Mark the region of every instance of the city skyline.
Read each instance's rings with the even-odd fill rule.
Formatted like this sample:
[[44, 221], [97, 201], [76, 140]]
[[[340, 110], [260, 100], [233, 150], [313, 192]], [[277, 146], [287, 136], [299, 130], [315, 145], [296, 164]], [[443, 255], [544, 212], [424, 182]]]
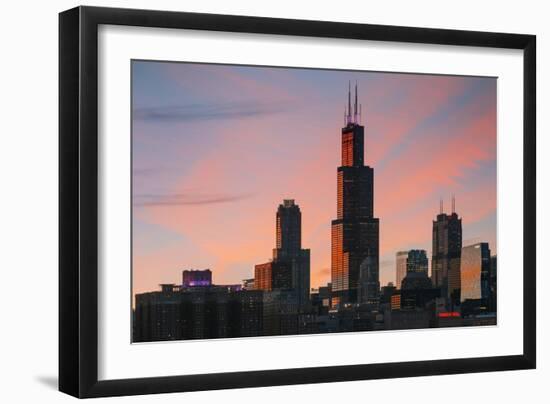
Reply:
[[[380, 229], [380, 285], [395, 281], [395, 253], [402, 250], [421, 249], [427, 250], [431, 262], [432, 222], [437, 214], [440, 197], [456, 195], [457, 210], [464, 222], [464, 246], [480, 240], [487, 241], [496, 255], [496, 79], [483, 78], [266, 68], [150, 62], [133, 62], [133, 190], [134, 225], [133, 244], [134, 294], [157, 289], [158, 283], [171, 283], [184, 268], [211, 268], [215, 274], [214, 283], [236, 283], [253, 275], [255, 264], [267, 261], [275, 241], [273, 210], [283, 199], [295, 199], [303, 211], [302, 243], [311, 249], [311, 286], [321, 286], [330, 281], [330, 222], [336, 216], [334, 168], [339, 165], [338, 133], [343, 125], [344, 100], [348, 79], [358, 83], [362, 106], [362, 123], [365, 127], [365, 164], [375, 168], [375, 209], [382, 222]], [[448, 202], [446, 212], [452, 212]]]

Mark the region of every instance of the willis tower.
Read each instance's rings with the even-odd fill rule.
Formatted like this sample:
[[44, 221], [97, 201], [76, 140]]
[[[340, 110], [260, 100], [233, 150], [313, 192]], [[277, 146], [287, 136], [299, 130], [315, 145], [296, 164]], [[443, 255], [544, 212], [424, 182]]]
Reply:
[[364, 165], [364, 127], [359, 124], [360, 113], [357, 102], [357, 85], [356, 85], [353, 112], [351, 102], [351, 88], [348, 89], [348, 104], [345, 116], [345, 126], [341, 132], [341, 165], [337, 170], [337, 218], [332, 221], [331, 275], [333, 299], [333, 306], [349, 303], [362, 303], [377, 304], [379, 293], [379, 219], [374, 217], [373, 208], [374, 187], [373, 180], [373, 168]]

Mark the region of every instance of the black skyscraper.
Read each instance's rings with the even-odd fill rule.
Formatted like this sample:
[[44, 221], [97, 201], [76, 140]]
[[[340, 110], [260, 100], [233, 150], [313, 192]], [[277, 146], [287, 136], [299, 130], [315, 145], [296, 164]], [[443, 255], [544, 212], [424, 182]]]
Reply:
[[299, 207], [294, 200], [285, 200], [279, 205], [276, 216], [276, 247], [273, 251], [273, 264], [283, 264], [291, 269], [291, 287], [296, 292], [298, 305], [301, 311], [307, 310], [309, 306], [310, 272], [310, 249], [301, 249], [301, 212]]
[[284, 200], [282, 204], [279, 205], [276, 216], [276, 249], [280, 251], [279, 255], [296, 256], [301, 249], [301, 212], [299, 206], [294, 203], [294, 200]]
[[454, 304], [460, 303], [460, 287], [461, 283], [460, 274], [460, 267], [462, 244], [462, 224], [461, 220], [456, 213], [454, 207], [454, 196], [453, 201], [452, 213], [449, 215], [443, 213], [442, 201], [441, 203], [440, 212], [433, 224], [432, 263], [432, 281], [435, 286], [441, 288], [442, 296], [447, 297]]
[[[366, 300], [372, 303], [377, 299], [379, 288], [379, 220], [373, 216], [373, 168], [364, 165], [364, 127], [359, 124], [358, 119], [359, 111], [357, 107], [357, 87], [356, 85], [353, 115], [351, 107], [351, 91], [348, 92], [348, 108], [346, 116], [346, 125], [342, 130], [341, 166], [337, 169], [337, 219], [332, 221], [332, 232], [331, 271], [333, 298], [333, 304]], [[357, 296], [361, 284], [361, 299]]]

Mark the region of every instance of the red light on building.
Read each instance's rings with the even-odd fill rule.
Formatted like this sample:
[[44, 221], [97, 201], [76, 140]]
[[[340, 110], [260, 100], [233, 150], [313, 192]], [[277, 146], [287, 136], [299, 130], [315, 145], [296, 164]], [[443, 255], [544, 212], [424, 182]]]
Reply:
[[439, 319], [440, 318], [458, 317], [460, 317], [460, 313], [458, 312], [442, 312], [438, 314]]

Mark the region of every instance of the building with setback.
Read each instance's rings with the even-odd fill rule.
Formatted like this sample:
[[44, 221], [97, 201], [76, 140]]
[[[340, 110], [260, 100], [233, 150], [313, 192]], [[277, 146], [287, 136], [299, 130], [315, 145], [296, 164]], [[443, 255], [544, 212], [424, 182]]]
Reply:
[[374, 185], [373, 180], [373, 168], [364, 165], [364, 126], [359, 124], [360, 113], [357, 102], [357, 86], [355, 86], [355, 98], [353, 114], [351, 106], [351, 89], [348, 90], [348, 107], [345, 116], [345, 126], [341, 132], [341, 165], [337, 170], [337, 218], [332, 221], [331, 232], [331, 277], [333, 298], [332, 302], [334, 306], [344, 303], [356, 303], [359, 299], [358, 291], [361, 277], [365, 289], [376, 289], [376, 291], [364, 290], [361, 294], [365, 296], [373, 296], [379, 292], [379, 219], [374, 217], [373, 208]]
[[455, 211], [455, 201], [453, 196], [452, 205], [452, 213], [449, 215], [443, 212], [443, 201], [440, 202], [440, 212], [433, 223], [432, 256], [432, 281], [435, 287], [441, 288], [442, 296], [446, 297], [452, 306], [460, 303], [460, 288], [461, 284], [460, 275], [460, 266], [462, 247], [462, 219], [458, 217]]
[[276, 216], [276, 247], [273, 251], [273, 261], [290, 267], [291, 281], [291, 288], [295, 291], [299, 310], [302, 311], [309, 309], [310, 275], [310, 249], [302, 249], [301, 236], [301, 213], [300, 208], [293, 199], [288, 199], [279, 205]]
[[309, 309], [310, 303], [309, 293], [310, 287], [310, 249], [302, 249], [301, 240], [301, 212], [299, 207], [291, 198], [279, 205], [276, 216], [276, 246], [273, 250], [273, 258], [271, 262], [255, 265], [255, 278], [254, 285], [255, 289], [267, 291], [282, 290], [291, 290], [295, 293], [298, 310], [305, 311]]

